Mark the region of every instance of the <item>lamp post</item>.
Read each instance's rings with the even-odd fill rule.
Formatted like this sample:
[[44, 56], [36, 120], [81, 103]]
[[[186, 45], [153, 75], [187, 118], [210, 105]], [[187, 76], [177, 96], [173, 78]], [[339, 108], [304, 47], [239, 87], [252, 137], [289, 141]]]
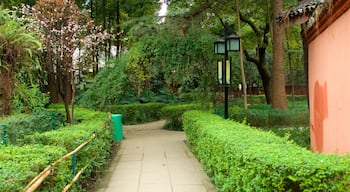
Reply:
[[220, 55], [224, 55], [224, 61], [220, 60], [217, 62], [217, 66], [218, 84], [224, 86], [224, 92], [225, 102], [224, 107], [225, 109], [224, 114], [224, 118], [227, 119], [228, 117], [228, 89], [232, 82], [231, 79], [231, 68], [232, 70], [231, 60], [229, 59], [228, 52], [231, 51], [235, 51], [235, 52], [240, 50], [240, 37], [238, 36], [234, 33], [229, 35], [228, 32], [228, 25], [226, 22], [224, 25], [224, 37], [223, 39], [219, 39], [214, 42], [214, 53]]

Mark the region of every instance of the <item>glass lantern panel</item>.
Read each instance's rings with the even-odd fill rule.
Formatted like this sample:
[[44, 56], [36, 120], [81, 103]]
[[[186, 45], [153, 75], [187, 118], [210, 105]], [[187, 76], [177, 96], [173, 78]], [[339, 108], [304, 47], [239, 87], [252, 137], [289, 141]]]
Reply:
[[240, 42], [239, 38], [235, 38], [233, 39], [228, 39], [227, 42], [227, 50], [230, 51], [239, 51], [240, 49]]
[[215, 54], [225, 54], [225, 44], [223, 43], [215, 43]]
[[217, 66], [218, 78], [218, 82], [220, 85], [223, 84], [223, 67], [222, 69], [223, 62], [222, 61], [218, 61]]
[[226, 84], [231, 84], [231, 61], [230, 60], [226, 60]]

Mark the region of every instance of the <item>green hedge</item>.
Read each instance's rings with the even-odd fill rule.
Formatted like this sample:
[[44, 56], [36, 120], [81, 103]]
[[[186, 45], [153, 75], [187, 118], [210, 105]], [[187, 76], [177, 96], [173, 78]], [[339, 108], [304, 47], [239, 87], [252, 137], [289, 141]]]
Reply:
[[173, 105], [167, 106], [162, 109], [163, 114], [165, 119], [166, 119], [166, 123], [164, 126], [165, 129], [181, 131], [183, 130], [182, 117], [182, 116], [185, 111], [192, 110], [205, 110], [209, 108], [209, 107], [199, 103], [190, 103], [192, 104], [187, 104]]
[[124, 124], [135, 124], [154, 121], [156, 120], [160, 120], [162, 117], [162, 108], [166, 106], [166, 104], [164, 103], [147, 103], [143, 104], [134, 104], [118, 105], [114, 105], [106, 106], [103, 110], [103, 111], [107, 111], [112, 113], [115, 114], [122, 114], [122, 120]]
[[350, 188], [350, 160], [349, 156], [340, 157], [335, 155], [315, 154], [290, 142], [285, 138], [279, 137], [270, 132], [261, 131], [239, 123], [222, 119], [218, 116], [198, 111], [190, 111], [185, 113], [183, 117], [184, 129], [195, 154], [199, 159], [207, 172], [217, 186], [218, 191], [223, 191], [227, 192], [234, 191], [338, 191], [348, 191]]
[[93, 111], [85, 109], [81, 109], [77, 108], [75, 114], [76, 112], [76, 118], [81, 120], [81, 123], [74, 125], [67, 126], [58, 130], [41, 133], [38, 133], [24, 137], [21, 142], [26, 144], [31, 143], [36, 144], [60, 146], [65, 148], [68, 151], [72, 151], [81, 144], [86, 141], [90, 139], [94, 132], [98, 136], [76, 154], [77, 164], [77, 170], [82, 169], [85, 165], [89, 165], [82, 178], [88, 177], [93, 174], [96, 174], [95, 170], [98, 170], [101, 166], [105, 164], [111, 147], [112, 130], [110, 124], [110, 116], [106, 113]]
[[[26, 145], [22, 147], [14, 146], [0, 146], [0, 190], [5, 191], [18, 192], [23, 190], [27, 184], [51, 163], [55, 161], [68, 152], [64, 148], [55, 146], [31, 145]], [[69, 168], [70, 162], [69, 158], [59, 164], [57, 168], [55, 168], [55, 175], [53, 181], [55, 184], [54, 188], [50, 191], [61, 191], [63, 186], [64, 186], [72, 179], [72, 175]], [[50, 179], [46, 179], [37, 191], [48, 191], [50, 188]]]
[[249, 125], [257, 127], [276, 127], [274, 126], [283, 127], [305, 127], [309, 126], [309, 112], [307, 108], [292, 108], [287, 111], [275, 110], [271, 109], [270, 106], [264, 105], [252, 105], [246, 110], [243, 108], [236, 106], [229, 108], [229, 112], [230, 118], [236, 121], [241, 122], [245, 122]]
[[[102, 166], [106, 163], [112, 143], [112, 132], [110, 114], [103, 112], [98, 112], [80, 108], [75, 108], [75, 117], [77, 124], [66, 126], [57, 130], [54, 130], [41, 133], [38, 132], [31, 135], [26, 135], [21, 139], [17, 139], [17, 143], [24, 146], [23, 148], [34, 144], [42, 146], [46, 150], [50, 151], [52, 145], [65, 151], [59, 154], [61, 155], [50, 157], [50, 161], [43, 161], [40, 171], [35, 169], [31, 179], [23, 178], [21, 174], [16, 175], [13, 179], [16, 180], [23, 181], [18, 188], [22, 187], [23, 188], [38, 174], [47, 166], [58, 159], [68, 151], [72, 151], [82, 143], [90, 139], [94, 132], [98, 136], [76, 154], [77, 164], [76, 170], [79, 170], [86, 165], [88, 165], [88, 167], [79, 179], [79, 182], [75, 183], [73, 189], [69, 191], [83, 191], [83, 180], [98, 173], [102, 170]], [[69, 170], [69, 176], [55, 175], [55, 189], [51, 189], [51, 191], [60, 191], [68, 184], [67, 177], [72, 180], [72, 175]], [[64, 113], [64, 108], [57, 107], [49, 109], [59, 114]], [[30, 164], [31, 159], [23, 159], [17, 162], [24, 165]], [[64, 170], [68, 169], [70, 170], [72, 165], [70, 157], [68, 159], [69, 163], [62, 168]], [[6, 188], [0, 188], [6, 191], [13, 191]], [[48, 191], [48, 188], [44, 186], [43, 191]], [[28, 151], [28, 155], [30, 156], [32, 152]], [[10, 155], [12, 159], [17, 157]], [[10, 163], [9, 167], [14, 166]], [[0, 150], [4, 149], [8, 149], [5, 147]]]
[[3, 125], [2, 124], [6, 126], [7, 138], [7, 143], [9, 144], [16, 145], [17, 143], [17, 139], [22, 138], [27, 135], [34, 134], [32, 133], [39, 132], [43, 132], [53, 130], [54, 128], [54, 123], [58, 126], [55, 127], [57, 129], [60, 124], [56, 117], [54, 117], [55, 115], [50, 112], [46, 110], [38, 110], [30, 114], [22, 114], [14, 115], [4, 118], [0, 120], [0, 125]]

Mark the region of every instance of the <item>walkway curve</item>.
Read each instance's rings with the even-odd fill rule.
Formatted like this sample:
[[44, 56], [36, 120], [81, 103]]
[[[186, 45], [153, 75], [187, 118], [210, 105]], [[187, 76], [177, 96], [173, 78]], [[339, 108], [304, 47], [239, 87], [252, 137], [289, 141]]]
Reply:
[[125, 139], [121, 143], [118, 153], [106, 175], [96, 192], [215, 192], [215, 188], [209, 180], [198, 161], [193, 155], [185, 143], [186, 137], [184, 132], [172, 131], [161, 129], [166, 121], [157, 121], [157, 122], [128, 126], [124, 126], [123, 129]]

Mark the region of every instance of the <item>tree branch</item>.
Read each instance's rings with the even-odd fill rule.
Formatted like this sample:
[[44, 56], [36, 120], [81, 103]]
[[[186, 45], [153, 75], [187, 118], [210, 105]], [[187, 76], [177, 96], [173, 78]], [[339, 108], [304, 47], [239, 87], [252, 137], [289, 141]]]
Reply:
[[256, 58], [255, 58], [251, 56], [250, 55], [247, 50], [244, 50], [244, 54], [247, 60], [247, 61], [255, 63], [257, 66], [259, 62]]
[[241, 11], [239, 11], [240, 16], [240, 20], [245, 23], [249, 25], [255, 33], [256, 35], [260, 36], [260, 32], [256, 25], [253, 23], [254, 22], [250, 20], [243, 15]]
[[263, 40], [264, 44], [267, 46], [268, 45], [268, 41], [269, 39], [267, 34], [270, 32], [270, 24], [268, 23], [266, 23], [264, 31]]

